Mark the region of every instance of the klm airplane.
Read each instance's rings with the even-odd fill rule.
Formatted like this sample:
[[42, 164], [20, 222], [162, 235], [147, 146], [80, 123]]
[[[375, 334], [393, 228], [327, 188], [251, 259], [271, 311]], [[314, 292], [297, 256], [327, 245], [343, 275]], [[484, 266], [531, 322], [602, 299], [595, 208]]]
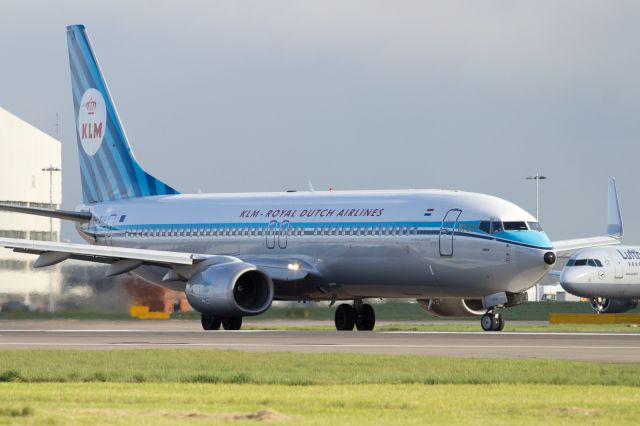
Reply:
[[0, 246], [39, 256], [33, 266], [45, 267], [70, 259], [107, 264], [107, 276], [130, 273], [159, 286], [185, 292], [192, 307], [200, 312], [204, 330], [240, 329], [243, 317], [265, 313], [274, 300], [307, 301], [353, 301], [340, 304], [334, 313], [337, 330], [373, 330], [376, 321], [373, 307], [364, 301], [374, 298], [414, 298], [430, 313], [440, 316], [480, 316], [483, 330], [503, 330], [504, 321], [498, 309], [524, 302], [527, 290], [550, 270], [558, 252], [618, 243], [620, 235], [614, 234], [586, 239], [551, 242], [534, 217], [508, 201], [488, 195], [458, 191], [434, 190], [296, 192], [229, 194], [183, 194], [143, 170], [134, 157], [111, 96], [83, 25], [68, 26], [67, 31], [73, 98], [77, 128], [77, 140], [84, 203], [76, 211], [54, 210], [2, 205], [0, 209], [75, 221], [78, 233], [90, 244], [75, 244], [0, 238]]

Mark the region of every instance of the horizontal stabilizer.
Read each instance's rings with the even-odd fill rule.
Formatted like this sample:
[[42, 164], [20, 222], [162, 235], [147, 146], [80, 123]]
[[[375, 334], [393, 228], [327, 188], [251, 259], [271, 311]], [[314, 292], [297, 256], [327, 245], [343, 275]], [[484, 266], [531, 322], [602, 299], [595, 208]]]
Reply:
[[40, 208], [0, 204], [0, 211], [4, 211], [42, 216], [65, 220], [68, 220], [80, 222], [86, 222], [90, 220], [92, 216], [90, 212], [81, 212], [65, 210], [57, 210]]

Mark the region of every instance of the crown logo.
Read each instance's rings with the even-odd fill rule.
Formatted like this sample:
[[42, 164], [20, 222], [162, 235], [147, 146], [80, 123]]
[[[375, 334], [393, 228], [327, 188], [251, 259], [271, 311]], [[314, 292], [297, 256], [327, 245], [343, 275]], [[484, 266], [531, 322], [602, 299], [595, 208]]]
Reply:
[[94, 101], [92, 97], [85, 103], [85, 107], [88, 113], [88, 115], [94, 115], [96, 109], [97, 103], [98, 102]]

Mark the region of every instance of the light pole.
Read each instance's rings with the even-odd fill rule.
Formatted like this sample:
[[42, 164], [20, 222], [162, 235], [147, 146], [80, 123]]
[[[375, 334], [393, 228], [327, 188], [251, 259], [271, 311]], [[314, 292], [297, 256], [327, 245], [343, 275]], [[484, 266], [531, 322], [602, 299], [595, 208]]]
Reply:
[[[53, 209], [52, 186], [53, 172], [57, 172], [61, 171], [61, 169], [50, 164], [47, 168], [42, 168], [42, 171], [49, 172], [50, 188], [49, 194], [50, 196], [50, 201], [49, 205], [50, 209]], [[49, 313], [53, 313], [55, 309], [55, 306], [53, 294], [53, 288], [52, 271], [49, 274], [49, 286], [48, 309]], [[49, 235], [49, 241], [53, 241], [53, 228], [52, 217], [49, 217], [50, 230]]]
[[[527, 176], [526, 179], [531, 180], [535, 180], [536, 182], [536, 220], [540, 221], [539, 220], [539, 181], [547, 179], [547, 177], [543, 176], [538, 172], [533, 176]], [[536, 302], [540, 302], [539, 291], [539, 283], [536, 283]]]
[[535, 180], [536, 182], [536, 218], [539, 222], [539, 181], [547, 179], [547, 177], [543, 176], [538, 173], [536, 173], [536, 175], [526, 177], [526, 179], [531, 180]]

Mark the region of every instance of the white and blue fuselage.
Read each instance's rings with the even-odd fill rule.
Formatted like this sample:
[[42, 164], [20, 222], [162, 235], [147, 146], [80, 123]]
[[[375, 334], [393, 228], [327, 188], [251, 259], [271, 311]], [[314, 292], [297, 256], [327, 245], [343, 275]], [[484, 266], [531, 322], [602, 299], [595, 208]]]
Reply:
[[[373, 297], [422, 298], [441, 297], [474, 298], [500, 292], [520, 293], [535, 284], [550, 268], [543, 256], [553, 248], [551, 242], [532, 216], [514, 204], [493, 196], [457, 191], [431, 190], [392, 191], [290, 192], [286, 193], [170, 195], [118, 200], [85, 207], [95, 219], [78, 227], [84, 238], [99, 245], [235, 256], [241, 259], [262, 258], [303, 259], [317, 270], [324, 282], [275, 282], [275, 299], [294, 300], [351, 299]], [[158, 284], [167, 271], [156, 267], [141, 267], [133, 272]]]

